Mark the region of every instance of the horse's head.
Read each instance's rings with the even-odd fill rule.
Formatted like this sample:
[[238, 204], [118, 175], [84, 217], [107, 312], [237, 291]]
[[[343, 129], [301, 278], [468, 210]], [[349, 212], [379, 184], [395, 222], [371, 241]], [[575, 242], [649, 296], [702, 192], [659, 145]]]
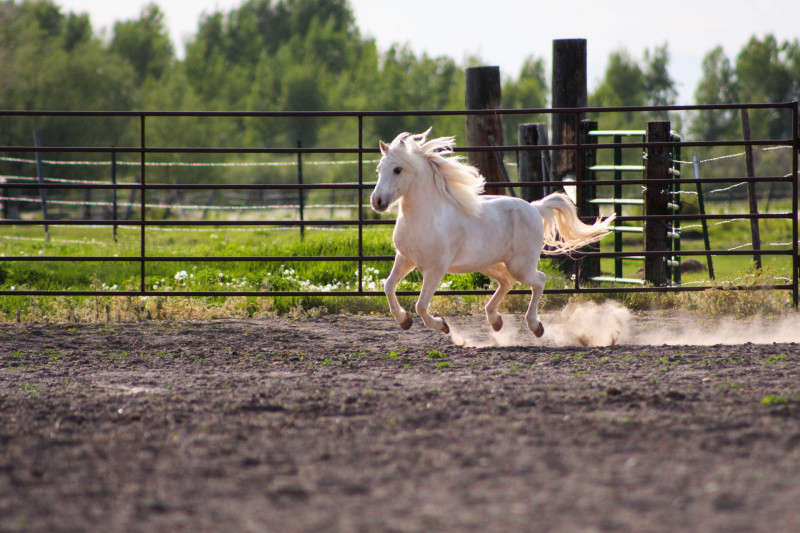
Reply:
[[386, 211], [390, 206], [405, 195], [414, 178], [425, 172], [430, 172], [430, 166], [427, 164], [423, 146], [430, 131], [430, 127], [427, 131], [419, 134], [401, 133], [389, 144], [379, 141], [379, 145], [382, 156], [377, 168], [378, 180], [371, 197], [371, 205], [374, 210], [380, 212]]

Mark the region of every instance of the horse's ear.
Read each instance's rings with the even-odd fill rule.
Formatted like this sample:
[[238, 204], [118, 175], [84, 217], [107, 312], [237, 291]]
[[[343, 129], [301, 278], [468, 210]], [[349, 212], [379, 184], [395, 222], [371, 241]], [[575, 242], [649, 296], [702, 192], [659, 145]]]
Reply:
[[380, 151], [382, 155], [386, 155], [387, 151], [389, 150], [389, 146], [384, 142], [381, 140], [379, 140], [379, 145]]
[[414, 135], [412, 138], [417, 142], [421, 144], [424, 143], [428, 136], [432, 130], [432, 127], [429, 127], [427, 130], [419, 134]]

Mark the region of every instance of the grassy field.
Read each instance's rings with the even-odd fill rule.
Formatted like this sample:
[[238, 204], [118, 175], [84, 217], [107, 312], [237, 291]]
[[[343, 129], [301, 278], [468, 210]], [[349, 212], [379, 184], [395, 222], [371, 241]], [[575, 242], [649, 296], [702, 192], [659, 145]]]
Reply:
[[[146, 231], [147, 256], [282, 256], [287, 260], [274, 262], [171, 261], [147, 263], [145, 284], [149, 291], [252, 291], [275, 290], [308, 291], [349, 291], [357, 288], [357, 262], [292, 262], [295, 256], [355, 256], [358, 252], [358, 231], [354, 228], [327, 230], [308, 228], [302, 241], [298, 229], [258, 227], [150, 227]], [[294, 298], [174, 298], [48, 297], [0, 296], [0, 316], [6, 319], [55, 317], [79, 319], [141, 317], [254, 315], [316, 309], [360, 312], [385, 311], [384, 298], [316, 297]], [[140, 244], [139, 228], [122, 225], [114, 242], [111, 227], [50, 226], [50, 239], [46, 241], [42, 227], [5, 226], [0, 234], [0, 254], [7, 256], [102, 256], [137, 257]], [[0, 261], [0, 288], [4, 290], [139, 290], [139, 263], [135, 262], [80, 262]], [[754, 273], [752, 256], [714, 256], [717, 282], [768, 284], [779, 278], [791, 278], [790, 256], [763, 256], [764, 272]], [[711, 249], [730, 249], [751, 242], [749, 220], [721, 223], [710, 222]], [[369, 226], [364, 228], [363, 254], [371, 256], [391, 256], [394, 252], [391, 242], [391, 226]], [[791, 238], [790, 220], [761, 220], [762, 249], [786, 249]], [[364, 289], [379, 291], [391, 267], [390, 261], [366, 262], [363, 279]], [[490, 281], [479, 273], [446, 276], [442, 288], [467, 289], [491, 287]], [[619, 297], [634, 307], [676, 304], [676, 297], [632, 296]], [[573, 284], [546, 259], [540, 266], [548, 276], [548, 288], [568, 287]], [[683, 250], [703, 250], [703, 240], [699, 228], [689, 227], [682, 240]], [[475, 311], [485, 298], [460, 297], [440, 304]], [[623, 250], [642, 250], [641, 234], [625, 234]], [[642, 261], [624, 261], [624, 277], [641, 277]], [[421, 278], [416, 270], [400, 285], [401, 290], [419, 290]], [[746, 212], [745, 205], [718, 204], [710, 206], [709, 212]], [[708, 282], [708, 271], [684, 273], [683, 283]], [[602, 260], [603, 272], [614, 273], [613, 259]], [[510, 298], [508, 306], [523, 307], [525, 298]], [[565, 298], [550, 297], [544, 304], [562, 305]], [[602, 250], [613, 250], [613, 237], [603, 241]], [[775, 296], [779, 304], [788, 300], [784, 292]], [[788, 210], [788, 204], [773, 206], [775, 211]], [[697, 222], [688, 221], [683, 226], [700, 226]], [[705, 265], [703, 256], [696, 259]]]

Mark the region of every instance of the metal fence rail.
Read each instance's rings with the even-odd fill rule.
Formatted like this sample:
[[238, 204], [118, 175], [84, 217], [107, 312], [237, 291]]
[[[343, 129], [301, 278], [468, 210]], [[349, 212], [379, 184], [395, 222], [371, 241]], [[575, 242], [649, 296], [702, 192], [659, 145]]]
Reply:
[[[139, 290], [0, 290], [0, 295], [149, 296], [376, 296], [384, 293], [365, 289], [363, 281], [364, 262], [392, 261], [393, 256], [364, 256], [363, 231], [366, 226], [394, 224], [394, 220], [375, 220], [365, 218], [364, 192], [375, 185], [364, 181], [364, 157], [379, 154], [378, 149], [364, 145], [364, 119], [380, 117], [499, 115], [568, 115], [578, 124], [587, 113], [644, 112], [761, 109], [790, 111], [792, 116], [792, 137], [783, 139], [601, 143], [584, 144], [579, 140], [572, 144], [483, 146], [457, 147], [456, 152], [486, 151], [503, 152], [640, 148], [657, 147], [705, 147], [760, 146], [792, 148], [792, 169], [790, 175], [778, 176], [653, 180], [626, 179], [625, 184], [659, 184], [738, 183], [792, 183], [792, 210], [780, 213], [737, 214], [617, 216], [617, 221], [680, 220], [785, 219], [792, 220], [792, 238], [788, 248], [755, 251], [761, 255], [792, 256], [792, 277], [785, 282], [760, 287], [740, 286], [725, 287], [731, 290], [775, 289], [791, 291], [794, 306], [798, 306], [798, 154], [800, 147], [799, 105], [796, 101], [774, 104], [734, 104], [671, 106], [598, 107], [496, 110], [471, 110], [291, 112], [55, 111], [0, 110], [0, 117], [136, 117], [139, 123], [139, 146], [0, 146], [0, 154], [82, 153], [139, 154], [139, 183], [45, 182], [13, 183], [13, 188], [45, 191], [51, 189], [103, 189], [139, 191], [139, 218], [130, 220], [38, 219], [0, 219], [0, 226], [39, 225], [130, 226], [139, 227], [139, 254], [135, 256], [3, 256], [0, 262], [38, 261], [131, 262], [139, 264]], [[286, 191], [337, 190], [356, 191], [357, 197], [357, 218], [342, 220], [160, 220], [147, 218], [146, 192], [165, 189], [174, 190], [282, 190]], [[318, 184], [178, 184], [148, 183], [148, 154], [328, 154], [332, 155], [351, 154], [356, 157], [357, 181], [353, 183]], [[350, 256], [149, 256], [145, 228], [161, 226], [323, 227], [355, 227], [358, 232], [358, 254]], [[169, 261], [194, 262], [284, 262], [329, 261], [357, 262], [358, 281], [355, 291], [164, 291], [147, 289], [147, 263]], [[149, 117], [246, 118], [350, 118], [358, 124], [356, 146], [243, 148], [217, 147], [152, 147], [147, 145], [147, 121]], [[581, 287], [577, 275], [574, 288], [546, 289], [549, 294], [701, 291], [716, 287], [705, 285], [657, 287]], [[643, 251], [575, 253], [576, 258], [593, 256], [611, 258], [637, 256], [676, 256], [753, 255], [754, 250]], [[548, 181], [552, 185], [597, 186], [618, 184], [618, 180]], [[441, 290], [436, 294], [447, 295], [491, 294], [492, 290]], [[530, 182], [507, 181], [491, 183], [500, 186], [531, 186]], [[417, 295], [416, 291], [397, 291], [401, 295]], [[529, 293], [525, 290], [515, 290], [511, 293]]]

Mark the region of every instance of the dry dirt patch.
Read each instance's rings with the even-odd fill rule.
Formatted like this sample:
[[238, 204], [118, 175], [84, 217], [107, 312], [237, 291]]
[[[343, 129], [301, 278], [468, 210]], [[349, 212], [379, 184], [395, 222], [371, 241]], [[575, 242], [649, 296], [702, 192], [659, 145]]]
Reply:
[[[248, 531], [517, 531], [800, 530], [800, 351], [795, 343], [691, 345], [635, 345], [641, 334], [673, 328], [674, 332], [696, 328], [696, 320], [682, 325], [680, 316], [631, 316], [615, 347], [548, 346], [526, 338], [523, 345], [493, 345], [482, 317], [454, 317], [451, 323], [484, 347], [454, 346], [448, 337], [415, 327], [402, 333], [385, 317], [324, 317], [315, 319], [95, 325], [4, 325], [0, 334], [0, 531]], [[555, 314], [544, 325], [556, 328]], [[508, 316], [508, 328], [520, 326]]]

